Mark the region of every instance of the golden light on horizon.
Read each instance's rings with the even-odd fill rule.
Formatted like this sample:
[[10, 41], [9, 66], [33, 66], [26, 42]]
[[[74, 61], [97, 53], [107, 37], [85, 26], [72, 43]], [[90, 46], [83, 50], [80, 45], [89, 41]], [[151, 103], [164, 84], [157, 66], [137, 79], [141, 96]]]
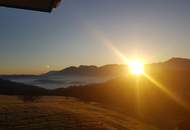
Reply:
[[[126, 56], [118, 49], [112, 43], [109, 39], [107, 39], [102, 35], [98, 35], [104, 45], [106, 45], [123, 63], [129, 66], [129, 72], [130, 70], [131, 74], [136, 75], [136, 76], [141, 75], [146, 78], [151, 82], [164, 93], [168, 96], [174, 101], [179, 104], [187, 110], [190, 111], [190, 104], [182, 99], [182, 98], [175, 93], [173, 92], [164, 85], [152, 77], [146, 72], [145, 71], [145, 64], [147, 64], [147, 59], [142, 57], [141, 55], [135, 55], [135, 58], [132, 60], [130, 59]], [[138, 95], [140, 94], [139, 90], [137, 90], [138, 92], [137, 96]], [[137, 86], [138, 86], [138, 82], [137, 81]], [[136, 58], [137, 56], [138, 58], [138, 59]], [[138, 88], [140, 87], [136, 87]]]
[[144, 63], [142, 61], [138, 60], [130, 60], [132, 61], [128, 61], [128, 64], [130, 72], [135, 75], [140, 75], [144, 73]]
[[179, 96], [176, 96], [178, 95], [174, 93], [168, 89], [166, 89], [168, 88], [153, 78], [148, 75], [149, 74], [143, 73], [144, 76], [150, 81], [154, 84], [161, 90], [177, 103], [179, 104], [187, 110], [190, 111], [190, 106], [189, 102], [188, 102], [184, 100]]

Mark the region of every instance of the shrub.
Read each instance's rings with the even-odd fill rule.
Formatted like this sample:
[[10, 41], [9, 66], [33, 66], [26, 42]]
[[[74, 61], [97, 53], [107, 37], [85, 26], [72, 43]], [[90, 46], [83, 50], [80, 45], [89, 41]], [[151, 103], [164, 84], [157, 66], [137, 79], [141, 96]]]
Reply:
[[42, 97], [43, 96], [37, 95], [19, 95], [18, 98], [25, 103], [30, 103], [39, 101]]

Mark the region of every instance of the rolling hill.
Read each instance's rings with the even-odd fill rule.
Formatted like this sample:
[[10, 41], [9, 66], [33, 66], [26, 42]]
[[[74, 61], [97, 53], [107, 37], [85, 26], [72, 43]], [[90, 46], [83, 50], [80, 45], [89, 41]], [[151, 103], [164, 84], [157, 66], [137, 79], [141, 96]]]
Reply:
[[131, 115], [138, 118], [162, 128], [162, 129], [173, 130], [181, 121], [189, 120], [190, 114], [190, 94], [189, 90], [190, 82], [190, 75], [189, 71], [179, 70], [173, 70], [164, 68], [164, 70], [154, 71], [152, 69], [145, 72], [153, 79], [151, 80], [144, 76], [138, 76], [130, 75], [112, 80], [105, 83], [96, 84], [78, 87], [61, 88], [54, 91], [57, 95], [61, 95], [75, 97], [80, 99], [84, 101], [92, 101], [102, 103], [110, 106], [110, 108], [118, 109]]
[[159, 129], [152, 125], [136, 119], [132, 117], [126, 115], [117, 111], [115, 111], [96, 103], [86, 103], [78, 100], [74, 98], [70, 98], [60, 97], [54, 96], [44, 97], [37, 102], [31, 103], [24, 103], [20, 101], [17, 97], [11, 96], [0, 96], [0, 129], [3, 130], [162, 130], [164, 129]]
[[48, 94], [48, 90], [38, 87], [30, 85], [26, 85], [21, 83], [17, 83], [6, 80], [0, 79], [0, 95], [46, 95]]

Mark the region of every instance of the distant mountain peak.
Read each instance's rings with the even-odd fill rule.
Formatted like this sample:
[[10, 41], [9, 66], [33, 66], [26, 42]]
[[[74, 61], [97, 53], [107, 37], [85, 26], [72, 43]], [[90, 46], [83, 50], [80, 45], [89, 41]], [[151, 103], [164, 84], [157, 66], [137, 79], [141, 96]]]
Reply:
[[[108, 65], [98, 66], [100, 67], [93, 65], [82, 65], [75, 67], [77, 66], [71, 66], [64, 69], [60, 71], [49, 71], [51, 72], [44, 74], [47, 76], [59, 75], [64, 76], [119, 76], [124, 74], [125, 73], [128, 66], [124, 64], [106, 64]], [[158, 63], [149, 64], [149, 66], [155, 66], [153, 65], [159, 66], [163, 68], [176, 69], [185, 70], [186, 69], [190, 70], [190, 59], [186, 58], [174, 57], [164, 62]]]
[[189, 63], [190, 65], [190, 59], [177, 57], [174, 57], [165, 62], [166, 63], [173, 63], [178, 64], [181, 63], [179, 64]]
[[174, 57], [165, 62], [163, 62], [163, 65], [168, 68], [169, 67], [171, 69], [176, 69], [185, 70], [189, 70], [190, 68], [190, 59], [184, 58]]
[[190, 62], [190, 59], [186, 58], [174, 57], [173, 57], [166, 62]]
[[77, 68], [99, 68], [97, 66], [93, 65], [81, 65]]
[[108, 76], [121, 74], [121, 73], [126, 67], [126, 65], [112, 64], [108, 65], [106, 65], [98, 67], [99, 66], [91, 65], [81, 65], [77, 67], [75, 66], [68, 67], [60, 71], [51, 71], [45, 74], [46, 75], [50, 75], [48, 76], [55, 75], [63, 75], [67, 76], [70, 75], [79, 76], [77, 75], [84, 76], [106, 76], [106, 75]]

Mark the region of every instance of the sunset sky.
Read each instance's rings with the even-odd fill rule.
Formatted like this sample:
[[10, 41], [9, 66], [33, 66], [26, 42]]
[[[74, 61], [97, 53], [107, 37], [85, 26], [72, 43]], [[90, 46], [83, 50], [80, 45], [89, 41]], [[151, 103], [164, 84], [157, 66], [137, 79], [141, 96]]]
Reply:
[[101, 65], [108, 64], [123, 63], [108, 45], [112, 45], [124, 55], [129, 58], [138, 57], [145, 59], [148, 62], [157, 62], [166, 60], [172, 57], [181, 57], [190, 58], [190, 0], [63, 0], [59, 7], [51, 13], [47, 13], [14, 9], [0, 7], [0, 74], [37, 74], [46, 72], [50, 70], [58, 70], [73, 65]]

